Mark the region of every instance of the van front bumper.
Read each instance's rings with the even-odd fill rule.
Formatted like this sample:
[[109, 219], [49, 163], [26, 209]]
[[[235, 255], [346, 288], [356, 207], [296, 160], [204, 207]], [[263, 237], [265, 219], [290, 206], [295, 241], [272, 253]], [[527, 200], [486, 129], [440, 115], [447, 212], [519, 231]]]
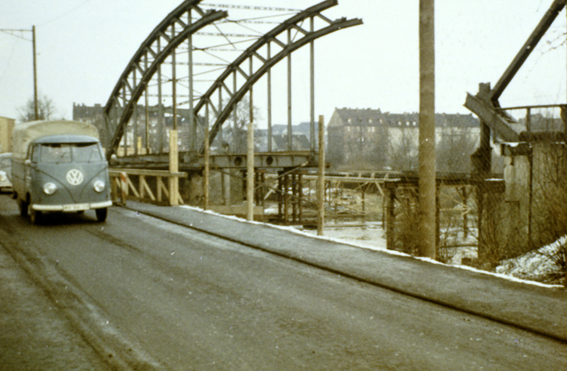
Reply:
[[112, 206], [112, 201], [103, 201], [105, 202], [89, 203], [72, 204], [58, 205], [43, 205], [33, 204], [32, 209], [37, 211], [60, 212], [64, 212], [83, 211], [91, 209], [95, 209], [104, 208]]

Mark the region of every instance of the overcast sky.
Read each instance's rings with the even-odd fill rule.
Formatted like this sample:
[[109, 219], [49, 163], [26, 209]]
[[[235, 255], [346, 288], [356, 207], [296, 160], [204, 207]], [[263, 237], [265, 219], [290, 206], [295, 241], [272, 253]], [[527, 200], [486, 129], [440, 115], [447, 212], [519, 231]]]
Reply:
[[[35, 24], [38, 56], [38, 82], [40, 93], [52, 98], [60, 115], [71, 120], [73, 103], [105, 104], [120, 75], [140, 44], [164, 17], [180, 4], [182, 0], [2, 0], [0, 4], [0, 29], [29, 29]], [[316, 74], [316, 115], [324, 114], [327, 122], [335, 107], [370, 108], [393, 112], [417, 112], [419, 107], [418, 0], [339, 0], [339, 5], [323, 13], [329, 18], [362, 18], [364, 25], [341, 30], [317, 40], [315, 44]], [[551, 4], [553, 0], [436, 0], [436, 111], [448, 113], [470, 113], [463, 105], [467, 92], [476, 93], [480, 82], [490, 82], [494, 85]], [[566, 29], [566, 18], [564, 10], [525, 65], [501, 98], [502, 106], [566, 103], [567, 69], [565, 44], [560, 41]], [[32, 42], [0, 32], [0, 116], [17, 118], [18, 110], [33, 95]], [[227, 4], [284, 6], [291, 8], [305, 8], [320, 1], [306, 0], [205, 0], [202, 4]], [[293, 122], [309, 121], [309, 111], [302, 98], [297, 101]], [[285, 110], [276, 111], [273, 123], [286, 123]], [[308, 66], [307, 53], [299, 53], [293, 62]], [[294, 79], [293, 88], [308, 88], [308, 79]], [[285, 91], [285, 85], [275, 89]]]

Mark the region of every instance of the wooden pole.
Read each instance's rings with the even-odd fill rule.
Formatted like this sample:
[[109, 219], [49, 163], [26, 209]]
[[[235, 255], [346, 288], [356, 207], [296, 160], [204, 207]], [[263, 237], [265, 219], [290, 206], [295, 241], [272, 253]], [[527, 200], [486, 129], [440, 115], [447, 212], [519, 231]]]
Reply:
[[298, 174], [298, 203], [299, 223], [303, 223], [303, 196], [303, 176], [300, 172], [300, 174]]
[[465, 185], [463, 188], [462, 198], [464, 206], [463, 219], [463, 234], [465, 239], [469, 238], [468, 237], [468, 189]]
[[246, 219], [251, 221], [254, 220], [254, 124], [251, 119], [248, 123], [248, 153], [246, 157], [246, 163], [247, 167], [246, 172], [246, 207]]
[[[177, 98], [176, 93], [177, 89], [176, 82], [177, 82], [176, 75], [176, 55], [175, 51], [171, 54], [172, 62], [172, 96], [173, 120], [174, 130], [178, 130], [177, 104]], [[173, 39], [175, 36], [175, 24], [172, 24], [172, 33]]]
[[420, 231], [420, 256], [436, 259], [436, 201], [435, 156], [435, 69], [434, 18], [434, 0], [420, 0], [419, 38], [420, 42], [420, 101], [419, 124], [419, 175]]
[[324, 131], [324, 116], [320, 114], [319, 119], [318, 129], [319, 156], [318, 164], [317, 201], [318, 208], [317, 225], [317, 235], [321, 237], [324, 233], [324, 224], [325, 216], [324, 212], [325, 190], [325, 154]]
[[203, 206], [204, 210], [208, 210], [209, 206], [209, 179], [210, 175], [209, 168], [210, 152], [209, 129], [209, 110], [207, 104], [206, 109], [206, 118], [204, 134], [204, 163], [203, 186], [203, 196], [204, 194], [203, 201], [204, 205]]
[[[247, 221], [254, 221], [254, 181], [255, 177], [254, 168], [254, 117], [253, 94], [252, 87], [249, 92], [249, 121], [248, 125], [247, 148], [247, 177], [246, 181], [247, 187]], [[253, 75], [253, 60], [252, 56], [249, 60], [249, 65], [250, 75]]]
[[[36, 48], [36, 39], [35, 26], [36, 25], [32, 26], [32, 36], [33, 58], [33, 66], [34, 88], [34, 117], [35, 121], [40, 119], [39, 114], [38, 90], [37, 87], [37, 71]], [[41, 118], [44, 119], [48, 119], [45, 117]]]
[[[248, 125], [247, 148], [247, 176], [246, 180], [247, 188], [247, 221], [253, 221], [254, 215], [254, 149], [254, 133], [253, 116], [251, 115]], [[250, 98], [251, 103], [253, 98]]]
[[[170, 130], [169, 143], [169, 169], [170, 173], [178, 173], [178, 134], [177, 130]], [[179, 178], [170, 176], [168, 180], [169, 190], [169, 195], [170, 199], [169, 202], [171, 206], [177, 206], [179, 203], [178, 197], [179, 191]]]
[[396, 188], [397, 187], [393, 186], [388, 189], [387, 196], [387, 200], [386, 213], [387, 217], [386, 221], [387, 249], [395, 249], [395, 208]]
[[290, 221], [289, 214], [289, 180], [290, 176], [286, 169], [284, 177], [283, 178], [283, 190], [284, 200], [283, 209], [284, 221], [286, 224]]

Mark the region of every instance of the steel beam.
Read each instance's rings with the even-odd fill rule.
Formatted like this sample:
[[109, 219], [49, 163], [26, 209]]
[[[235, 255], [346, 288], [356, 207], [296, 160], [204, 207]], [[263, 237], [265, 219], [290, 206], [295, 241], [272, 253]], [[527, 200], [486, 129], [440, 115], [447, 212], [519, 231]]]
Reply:
[[508, 125], [514, 122], [510, 118], [506, 118], [499, 113], [490, 101], [482, 99], [477, 96], [467, 94], [465, 106], [474, 113], [492, 129], [498, 135], [505, 141], [510, 142], [517, 142], [519, 139], [519, 134]]
[[[303, 46], [306, 40], [314, 40], [313, 35], [318, 32], [310, 32], [302, 38], [291, 45], [287, 43], [280, 41], [277, 37], [289, 30], [294, 29], [296, 25], [312, 17], [318, 16], [331, 25], [324, 30], [334, 29], [326, 34], [339, 29], [361, 24], [361, 20], [357, 19], [349, 21], [342, 19], [335, 21], [331, 21], [321, 15], [320, 12], [334, 6], [338, 5], [338, 0], [327, 0], [313, 6], [295, 15], [283, 22], [261, 37], [230, 64], [211, 86], [207, 92], [203, 95], [195, 107], [195, 116], [200, 111], [217, 89], [221, 89], [231, 74], [235, 75], [239, 72], [247, 81], [246, 85], [251, 86], [248, 82], [252, 80], [257, 81], [258, 71], [252, 76], [247, 76], [241, 67], [247, 59], [258, 54], [258, 52], [263, 46], [268, 46], [273, 42], [280, 46], [286, 52], [283, 56], [288, 56], [292, 51], [297, 50], [297, 45]], [[222, 112], [223, 119], [219, 122], [218, 118], [210, 133], [212, 142], [219, 129], [218, 126], [222, 125], [234, 108], [236, 103], [240, 101], [247, 91], [247, 90], [240, 94], [235, 85], [231, 100], [232, 104], [227, 105]], [[274, 66], [273, 58], [268, 57], [263, 60], [264, 66]], [[262, 68], [262, 75], [266, 73], [269, 69]], [[202, 153], [203, 147], [201, 146], [200, 152]], [[225, 116], [225, 111], [229, 111]]]
[[[115, 151], [124, 133], [125, 128], [132, 114], [133, 109], [145, 89], [146, 85], [168, 57], [174, 53], [175, 49], [191, 35], [208, 25], [229, 15], [224, 11], [208, 11], [197, 21], [188, 25], [180, 21], [181, 16], [188, 11], [195, 8], [201, 0], [187, 0], [165, 18], [142, 44], [122, 74], [111, 95], [105, 108], [105, 120], [110, 121], [111, 113], [114, 103], [120, 95], [120, 91], [123, 91], [124, 106], [119, 122], [114, 125], [107, 125], [115, 130], [113, 138], [107, 148], [106, 155], [108, 159]], [[136, 68], [143, 75], [136, 86], [129, 86], [129, 78]], [[166, 33], [169, 28], [174, 28], [175, 23], [188, 26], [170, 37]], [[141, 68], [141, 63], [148, 59], [150, 54], [153, 60], [147, 69]], [[154, 43], [158, 46], [158, 52], [148, 53]], [[160, 39], [165, 39], [168, 43], [163, 49], [159, 45]], [[130, 90], [129, 99], [126, 99], [125, 86]]]
[[503, 92], [527, 59], [563, 8], [567, 5], [565, 0], [555, 0], [550, 7], [511, 63], [495, 85], [491, 90], [489, 84], [480, 84], [479, 92], [474, 96], [468, 93], [466, 99], [465, 106], [479, 117], [491, 129], [505, 141], [512, 142], [518, 142], [521, 135], [509, 126], [516, 122], [505, 112], [500, 109], [499, 99]]
[[[231, 98], [229, 102], [217, 118], [210, 132], [211, 142], [215, 137], [218, 132], [220, 127], [228, 117], [234, 108], [237, 102], [239, 102], [254, 84], [276, 64], [285, 58], [290, 54], [314, 40], [338, 30], [362, 24], [362, 20], [358, 19], [353, 19], [349, 20], [341, 19], [328, 26], [315, 32], [309, 34], [287, 46], [284, 49], [267, 61], [251, 76], [247, 80]], [[196, 107], [196, 111], [204, 103], [202, 98]], [[201, 146], [200, 154], [204, 150]]]
[[565, 0], [555, 0], [520, 50], [514, 59], [494, 87], [490, 93], [490, 99], [493, 103], [495, 107], [499, 107], [498, 100], [501, 95], [526, 60], [542, 38], [558, 15], [565, 6]]
[[[318, 162], [318, 155], [306, 151], [296, 152], [290, 153], [286, 152], [264, 153], [255, 153], [254, 160], [254, 168], [276, 169], [300, 167], [316, 167]], [[168, 154], [163, 154], [159, 155], [142, 155], [135, 157], [122, 157], [118, 158], [113, 162], [113, 166], [150, 169], [159, 169], [166, 168], [169, 160]], [[209, 155], [209, 164], [212, 171], [216, 168], [237, 169], [245, 170], [247, 166], [246, 154], [225, 154], [221, 155]], [[205, 155], [196, 156], [190, 153], [180, 154], [179, 168], [185, 170], [200, 170], [204, 168], [205, 162]]]

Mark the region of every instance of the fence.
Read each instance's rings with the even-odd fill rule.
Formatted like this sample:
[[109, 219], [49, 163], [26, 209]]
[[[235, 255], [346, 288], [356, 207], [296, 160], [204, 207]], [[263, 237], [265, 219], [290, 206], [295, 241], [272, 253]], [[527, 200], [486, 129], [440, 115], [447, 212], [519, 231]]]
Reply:
[[184, 172], [170, 172], [166, 170], [118, 169], [109, 169], [109, 174], [111, 182], [112, 201], [125, 204], [127, 199], [135, 199], [140, 201], [174, 206], [172, 205], [185, 204], [178, 190], [178, 187], [173, 187], [175, 181], [177, 183], [179, 178], [186, 178], [188, 175]]

